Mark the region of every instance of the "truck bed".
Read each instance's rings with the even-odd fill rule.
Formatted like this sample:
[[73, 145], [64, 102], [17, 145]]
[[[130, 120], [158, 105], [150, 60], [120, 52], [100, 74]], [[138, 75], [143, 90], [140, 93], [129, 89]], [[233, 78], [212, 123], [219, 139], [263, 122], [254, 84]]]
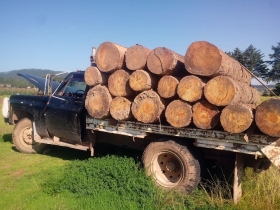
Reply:
[[97, 119], [87, 116], [86, 123], [86, 128], [92, 130], [110, 133], [125, 135], [139, 138], [143, 138], [151, 134], [155, 134], [167, 136], [180, 137], [186, 139], [194, 139], [194, 145], [198, 147], [229, 151], [253, 155], [256, 157], [267, 157], [275, 165], [280, 169], [280, 139], [263, 134], [252, 134], [246, 133], [232, 134], [224, 131], [214, 130], [206, 130], [194, 128], [176, 128], [171, 126], [158, 124], [145, 124], [140, 122], [126, 121], [117, 121], [111, 118], [107, 119]]

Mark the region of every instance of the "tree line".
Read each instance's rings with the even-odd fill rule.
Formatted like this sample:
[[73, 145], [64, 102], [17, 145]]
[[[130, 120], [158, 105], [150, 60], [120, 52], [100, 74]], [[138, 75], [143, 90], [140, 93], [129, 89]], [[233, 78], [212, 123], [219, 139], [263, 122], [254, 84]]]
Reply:
[[252, 44], [247, 47], [244, 51], [240, 50], [237, 46], [232, 52], [226, 52], [227, 54], [237, 60], [255, 75], [263, 80], [268, 83], [269, 82], [276, 82], [275, 88], [273, 90], [278, 96], [280, 93], [280, 41], [276, 46], [272, 46], [271, 48], [273, 52], [273, 53], [269, 55], [270, 60], [264, 60], [264, 55], [261, 51], [261, 50], [255, 48]]

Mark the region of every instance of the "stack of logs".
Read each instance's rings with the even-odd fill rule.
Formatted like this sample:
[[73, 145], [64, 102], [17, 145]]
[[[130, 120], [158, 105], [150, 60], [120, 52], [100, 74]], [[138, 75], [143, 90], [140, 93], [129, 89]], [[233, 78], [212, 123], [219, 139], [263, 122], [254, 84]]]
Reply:
[[278, 99], [271, 99], [257, 106], [259, 102], [259, 92], [250, 86], [251, 80], [251, 75], [248, 70], [237, 61], [227, 55], [211, 43], [204, 41], [191, 43], [184, 56], [164, 47], [159, 47], [152, 50], [140, 45], [136, 45], [128, 48], [109, 42], [102, 43], [98, 48], [96, 54], [96, 64], [87, 68], [85, 72], [85, 80], [90, 89], [87, 95], [85, 105], [88, 112], [92, 117], [100, 119], [111, 117], [119, 121], [128, 120], [136, 120], [143, 123], [168, 123], [172, 126], [178, 128], [194, 126], [201, 129], [210, 129], [222, 127], [226, 131], [232, 133], [240, 133], [246, 131], [256, 123], [261, 131], [271, 136], [280, 137], [280, 103]]

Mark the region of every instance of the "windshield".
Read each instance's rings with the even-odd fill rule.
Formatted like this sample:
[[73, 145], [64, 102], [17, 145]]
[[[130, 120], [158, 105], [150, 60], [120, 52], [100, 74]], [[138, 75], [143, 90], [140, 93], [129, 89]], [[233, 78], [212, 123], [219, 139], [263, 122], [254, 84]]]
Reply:
[[78, 93], [79, 94], [83, 94], [85, 91], [87, 85], [86, 85], [83, 74], [72, 74], [67, 77], [59, 88], [55, 93], [55, 95], [64, 96], [73, 96]]

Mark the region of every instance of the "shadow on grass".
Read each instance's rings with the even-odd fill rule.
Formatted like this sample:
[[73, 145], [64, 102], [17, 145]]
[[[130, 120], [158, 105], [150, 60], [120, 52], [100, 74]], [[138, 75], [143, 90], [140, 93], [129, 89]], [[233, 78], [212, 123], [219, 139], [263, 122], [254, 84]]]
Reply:
[[8, 142], [13, 143], [12, 140], [12, 134], [3, 134], [3, 140], [4, 142]]
[[[94, 149], [95, 151], [93, 159], [94, 158], [104, 157], [109, 155], [112, 156], [127, 157], [131, 157], [137, 161], [141, 159], [142, 152], [137, 150], [120, 147], [109, 144], [97, 144]], [[48, 156], [60, 158], [64, 160], [84, 160], [90, 158], [91, 158], [90, 153], [90, 151], [77, 150], [75, 149], [64, 147], [49, 145], [48, 145], [46, 149], [43, 153], [43, 154]]]

